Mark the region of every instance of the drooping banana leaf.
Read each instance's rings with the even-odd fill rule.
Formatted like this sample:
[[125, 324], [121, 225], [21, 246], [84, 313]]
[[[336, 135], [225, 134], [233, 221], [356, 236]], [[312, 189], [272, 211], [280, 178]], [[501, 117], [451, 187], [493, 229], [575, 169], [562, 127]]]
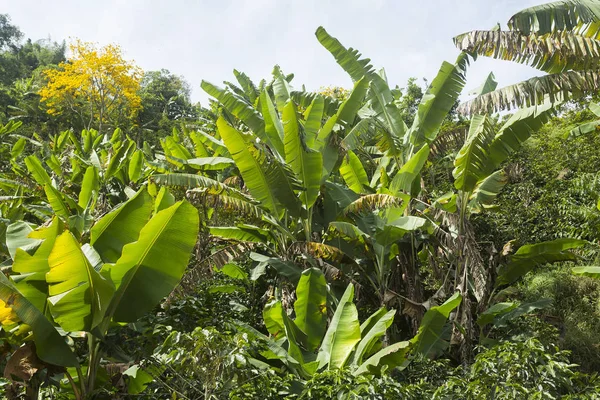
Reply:
[[294, 192], [294, 184], [287, 173], [286, 169], [275, 160], [269, 160], [266, 155], [252, 145], [248, 137], [230, 126], [221, 117], [217, 122], [218, 130], [238, 168], [246, 186], [255, 199], [280, 219], [286, 210], [293, 215], [298, 215], [300, 202]]
[[65, 340], [46, 317], [25, 297], [20, 293], [4, 274], [0, 274], [0, 300], [4, 303], [0, 305], [0, 316], [5, 317], [9, 314], [5, 312], [11, 310], [24, 323], [30, 326], [33, 333], [33, 339], [36, 345], [36, 353], [40, 359], [50, 364], [67, 367], [73, 367], [79, 365], [77, 358], [70, 348]]
[[570, 250], [583, 247], [587, 242], [582, 240], [567, 238], [556, 239], [556, 240], [521, 246], [515, 254], [510, 257], [510, 261], [499, 269], [496, 287], [514, 282], [537, 266], [543, 264], [548, 263], [577, 260], [577, 255], [571, 252]]
[[597, 1], [591, 0], [561, 0], [527, 8], [519, 12], [512, 16], [508, 23], [509, 29], [519, 32], [526, 35], [532, 32], [542, 35], [556, 31], [573, 31], [586, 37], [596, 37], [600, 30], [600, 26], [596, 22], [600, 21], [600, 6]]

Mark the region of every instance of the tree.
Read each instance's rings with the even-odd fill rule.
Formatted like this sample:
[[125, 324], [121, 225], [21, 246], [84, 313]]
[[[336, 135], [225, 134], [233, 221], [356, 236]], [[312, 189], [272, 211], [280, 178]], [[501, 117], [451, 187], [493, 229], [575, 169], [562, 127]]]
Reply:
[[406, 86], [403, 90], [398, 89], [400, 97], [396, 102], [401, 111], [403, 120], [409, 125], [412, 124], [419, 105], [423, 96], [423, 89], [419, 85], [415, 83], [417, 79], [413, 77], [408, 79]]
[[0, 14], [0, 49], [3, 50], [15, 47], [23, 36], [23, 34], [17, 26], [11, 24], [10, 16], [7, 14]]
[[190, 86], [183, 78], [172, 73], [165, 69], [157, 71], [149, 71], [145, 72], [141, 84], [140, 94], [142, 108], [138, 115], [140, 128], [147, 132], [163, 137], [171, 133], [172, 129], [176, 123], [183, 120], [196, 118], [196, 111], [190, 100]]
[[142, 76], [142, 70], [131, 62], [127, 61], [123, 58], [121, 48], [116, 45], [108, 45], [100, 49], [91, 43], [77, 41], [70, 46], [71, 56], [69, 60], [60, 64], [59, 68], [46, 71], [45, 75], [48, 80], [47, 85], [40, 90], [41, 99], [48, 105], [48, 114], [59, 115], [65, 113], [73, 113], [77, 118], [79, 127], [90, 129], [95, 126], [103, 134], [102, 128], [107, 126], [118, 127], [134, 120], [141, 106], [141, 99], [138, 93]]
[[457, 36], [454, 40], [458, 48], [473, 55], [478, 55], [525, 64], [549, 74], [533, 78], [480, 96], [462, 106], [462, 111], [473, 113], [504, 110], [516, 107], [536, 105], [543, 103], [547, 98], [555, 104], [589, 93], [593, 93], [600, 89], [600, 76], [598, 70], [600, 62], [600, 42], [597, 37], [600, 32], [600, 3], [596, 0], [563, 0], [524, 9], [512, 16], [508, 23], [508, 31], [501, 30], [500, 25], [491, 30], [486, 31], [476, 30]]

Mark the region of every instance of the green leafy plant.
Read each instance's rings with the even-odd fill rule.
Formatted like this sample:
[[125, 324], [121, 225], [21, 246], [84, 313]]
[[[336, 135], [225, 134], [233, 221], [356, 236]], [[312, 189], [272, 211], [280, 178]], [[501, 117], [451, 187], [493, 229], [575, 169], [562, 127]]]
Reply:
[[[0, 298], [2, 302], [2, 324], [5, 331], [23, 334], [30, 331], [39, 359], [48, 364], [68, 367], [66, 374], [76, 373], [77, 385], [70, 379], [76, 398], [85, 398], [94, 394], [104, 352], [103, 341], [110, 327], [115, 324], [133, 322], [149, 311], [176, 286], [184, 272], [198, 232], [198, 214], [195, 208], [185, 201], [170, 204], [156, 203], [144, 187], [128, 201], [99, 220], [92, 226], [89, 244], [81, 244], [56, 216], [49, 225], [34, 230], [24, 223], [16, 223], [8, 227], [7, 244], [13, 256], [12, 270], [15, 274], [8, 277], [0, 275]], [[55, 324], [66, 332], [80, 332], [86, 338], [89, 349], [83, 364], [56, 329]]]

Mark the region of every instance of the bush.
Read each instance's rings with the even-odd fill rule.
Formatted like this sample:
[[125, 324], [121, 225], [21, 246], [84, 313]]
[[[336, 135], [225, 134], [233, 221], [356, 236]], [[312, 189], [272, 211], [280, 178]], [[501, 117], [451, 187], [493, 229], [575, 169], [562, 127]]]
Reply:
[[595, 375], [589, 376], [573, 371], [574, 365], [569, 363], [567, 351], [560, 351], [556, 348], [547, 347], [535, 339], [530, 339], [524, 342], [505, 342], [484, 351], [477, 355], [475, 361], [463, 375], [452, 377], [434, 393], [433, 399], [542, 399], [565, 398], [591, 399], [600, 397], [600, 382]]

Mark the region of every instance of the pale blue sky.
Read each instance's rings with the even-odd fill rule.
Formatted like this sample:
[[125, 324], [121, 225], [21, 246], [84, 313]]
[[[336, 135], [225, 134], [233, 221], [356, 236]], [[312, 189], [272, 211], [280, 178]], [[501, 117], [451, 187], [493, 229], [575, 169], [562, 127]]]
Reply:
[[[345, 45], [356, 48], [371, 59], [375, 67], [385, 67], [390, 85], [404, 86], [409, 77], [433, 79], [443, 60], [454, 61], [458, 53], [452, 42], [452, 36], [474, 29], [489, 29], [499, 21], [504, 27], [511, 15], [524, 8], [545, 2], [541, 0], [431, 0], [413, 1], [391, 0], [304, 0], [300, 1], [272, 0], [200, 0], [196, 1], [176, 0], [167, 1], [151, 0], [37, 0], [0, 0], [0, 13], [7, 13], [28, 37], [35, 39], [50, 37], [55, 41], [75, 37], [104, 44], [119, 43], [129, 58], [146, 70], [165, 68], [184, 77], [191, 85], [194, 99], [204, 103], [207, 97], [199, 87], [202, 78], [215, 83], [233, 79], [233, 68], [246, 72], [254, 81], [269, 77], [273, 66], [278, 63], [285, 73], [295, 73], [294, 85], [300, 87], [303, 83], [310, 91], [329, 84], [351, 88], [351, 80], [315, 38], [314, 32], [320, 24]], [[469, 69], [467, 89], [475, 88], [492, 69], [502, 86], [517, 82], [536, 74], [533, 69], [507, 62], [480, 59]]]

